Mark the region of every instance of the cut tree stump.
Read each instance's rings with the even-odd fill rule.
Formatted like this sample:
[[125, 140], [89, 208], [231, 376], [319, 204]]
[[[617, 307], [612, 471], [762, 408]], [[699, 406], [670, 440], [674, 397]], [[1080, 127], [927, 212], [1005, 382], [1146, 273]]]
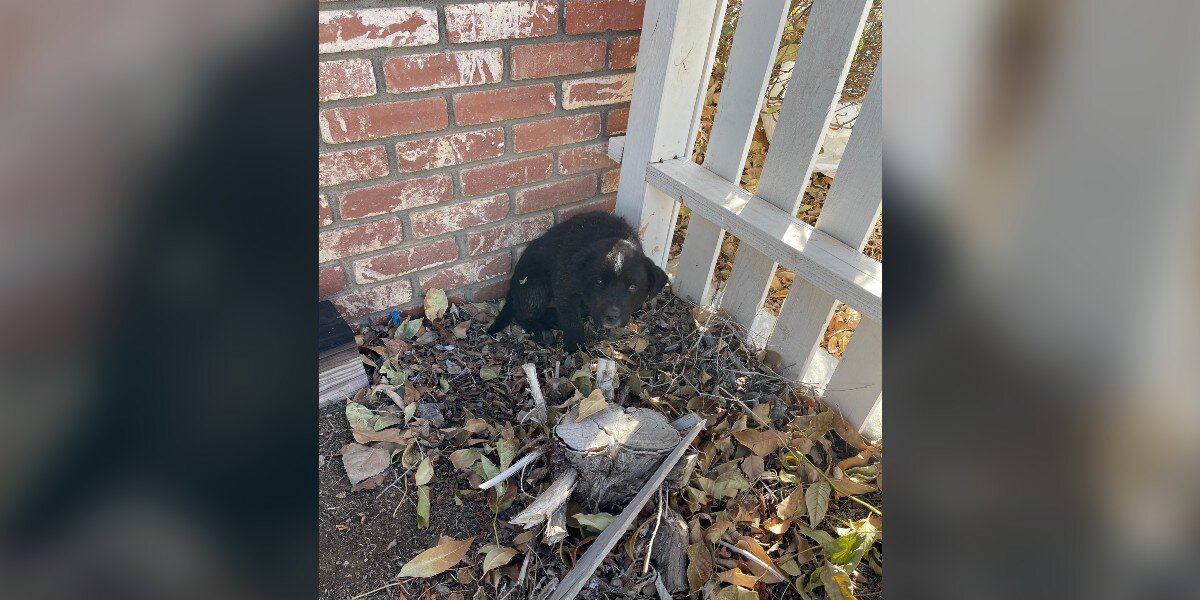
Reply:
[[577, 407], [559, 420], [554, 430], [558, 445], [560, 460], [579, 473], [573, 498], [589, 511], [623, 507], [642, 487], [647, 479], [678, 444], [681, 438], [680, 433], [661, 413], [648, 409], [626, 409], [610, 404], [603, 410], [577, 423]]

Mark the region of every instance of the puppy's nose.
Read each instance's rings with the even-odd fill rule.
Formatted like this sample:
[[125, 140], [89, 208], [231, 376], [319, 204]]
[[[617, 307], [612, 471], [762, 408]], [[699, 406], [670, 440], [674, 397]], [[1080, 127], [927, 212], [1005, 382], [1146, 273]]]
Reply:
[[620, 316], [620, 309], [617, 307], [611, 307], [605, 311], [606, 316], [615, 318]]

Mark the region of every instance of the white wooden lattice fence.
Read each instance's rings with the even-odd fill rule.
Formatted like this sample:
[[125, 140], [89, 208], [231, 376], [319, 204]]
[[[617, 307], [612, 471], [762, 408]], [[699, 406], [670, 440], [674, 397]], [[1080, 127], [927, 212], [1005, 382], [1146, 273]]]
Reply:
[[[836, 407], [869, 438], [881, 438], [882, 265], [861, 252], [881, 211], [882, 67], [878, 67], [815, 229], [795, 217], [848, 71], [871, 4], [870, 0], [814, 0], [755, 196], [738, 186], [790, 3], [786, 0], [748, 0], [743, 4], [703, 165], [689, 161], [725, 8], [725, 0], [647, 0], [627, 138], [614, 141], [609, 153], [622, 162], [616, 212], [637, 226], [648, 255], [665, 267], [680, 203], [693, 211], [672, 285], [675, 293], [695, 303], [707, 303], [713, 294], [711, 278], [725, 230], [741, 240], [730, 278], [717, 296], [719, 306], [783, 357], [786, 375], [824, 389], [824, 400]], [[818, 345], [838, 299], [858, 310], [864, 316], [839, 362]], [[797, 276], [775, 322], [762, 310], [777, 263], [793, 270]]]

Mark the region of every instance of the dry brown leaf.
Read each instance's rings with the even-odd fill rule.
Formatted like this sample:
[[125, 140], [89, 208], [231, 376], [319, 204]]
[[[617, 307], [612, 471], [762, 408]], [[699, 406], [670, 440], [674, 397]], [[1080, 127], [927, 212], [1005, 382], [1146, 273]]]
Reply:
[[782, 442], [777, 432], [773, 430], [763, 431], [748, 429], [733, 433], [733, 437], [748, 448], [757, 456], [765, 456], [770, 454], [779, 448]]
[[777, 506], [777, 514], [779, 518], [787, 520], [793, 520], [805, 514], [806, 510], [804, 495], [803, 486], [797, 485], [795, 489]]
[[607, 407], [607, 403], [600, 389], [596, 388], [585, 398], [579, 404], [577, 417], [573, 421], [577, 423], [603, 410]]
[[389, 442], [401, 444], [406, 443], [404, 436], [404, 431], [394, 428], [390, 428], [377, 431], [354, 429], [350, 430], [357, 443], [366, 444], [372, 442]]
[[792, 521], [789, 519], [782, 519], [777, 516], [772, 516], [763, 521], [763, 529], [764, 529], [776, 535], [783, 535], [791, 527]]
[[778, 569], [770, 557], [753, 538], [743, 536], [738, 539], [736, 546], [749, 552], [771, 568], [765, 568], [754, 561], [738, 556], [743, 560], [742, 564], [763, 581], [768, 584], [779, 583], [783, 581], [769, 569], [773, 569], [778, 573]]
[[705, 537], [707, 540], [714, 543], [721, 538], [726, 531], [733, 527], [733, 523], [727, 520], [717, 520], [706, 530]]
[[435, 576], [458, 564], [466, 554], [475, 538], [474, 536], [458, 542], [449, 538], [434, 547], [423, 551], [402, 567], [398, 577], [409, 577], [426, 578]]
[[830, 479], [833, 489], [843, 496], [850, 495], [856, 495], [870, 493], [877, 491], [875, 487], [846, 478]]
[[763, 458], [757, 455], [750, 455], [741, 461], [741, 469], [749, 481], [753, 482], [758, 480], [766, 470]]
[[751, 575], [744, 572], [739, 568], [734, 568], [717, 574], [717, 579], [722, 582], [729, 583], [746, 588], [754, 589], [759, 579]]
[[689, 563], [687, 569], [687, 576], [690, 589], [694, 592], [699, 591], [704, 584], [712, 577], [714, 564], [711, 549], [703, 542], [691, 544], [687, 549]]

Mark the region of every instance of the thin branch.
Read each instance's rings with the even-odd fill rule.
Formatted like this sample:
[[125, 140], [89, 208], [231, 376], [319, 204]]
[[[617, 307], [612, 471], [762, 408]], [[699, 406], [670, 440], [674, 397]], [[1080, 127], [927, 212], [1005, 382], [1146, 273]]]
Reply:
[[500, 483], [518, 471], [544, 454], [544, 450], [539, 449], [532, 452], [515, 463], [503, 472], [480, 485], [477, 489], [484, 490], [489, 489]]

